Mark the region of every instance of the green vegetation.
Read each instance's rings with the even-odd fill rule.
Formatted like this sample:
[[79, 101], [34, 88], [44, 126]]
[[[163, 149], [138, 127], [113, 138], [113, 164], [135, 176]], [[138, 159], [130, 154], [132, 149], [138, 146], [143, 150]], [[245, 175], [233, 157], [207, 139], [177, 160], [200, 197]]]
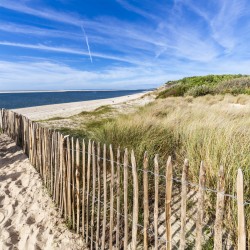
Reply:
[[[246, 184], [250, 182], [250, 171], [249, 167], [250, 157], [249, 153], [250, 149], [250, 97], [243, 95], [237, 96], [227, 95], [223, 96], [221, 95], [213, 96], [209, 95], [207, 96], [195, 98], [191, 97], [172, 97], [165, 99], [160, 99], [143, 108], [140, 108], [135, 114], [124, 115], [95, 127], [90, 127], [91, 131], [91, 138], [108, 144], [112, 144], [115, 149], [119, 146], [125, 148], [134, 149], [137, 157], [138, 168], [142, 168], [142, 161], [144, 152], [147, 151], [151, 158], [150, 170], [153, 171], [152, 157], [158, 153], [160, 156], [161, 173], [164, 174], [165, 168], [164, 166], [168, 155], [173, 155], [176, 175], [181, 174], [184, 158], [188, 158], [190, 162], [190, 171], [189, 180], [193, 182], [198, 183], [200, 161], [203, 160], [207, 168], [207, 186], [216, 190], [216, 184], [219, 167], [221, 164], [225, 167], [226, 175], [226, 193], [235, 194], [235, 183], [237, 170], [240, 166], [243, 170]], [[230, 199], [226, 199], [226, 207], [228, 219], [225, 222], [228, 231], [235, 232], [237, 225], [235, 200]], [[216, 198], [215, 194], [207, 192], [208, 198], [205, 206], [211, 217], [215, 215], [215, 206]], [[245, 199], [250, 201], [250, 186], [245, 185]], [[248, 224], [248, 230], [250, 233], [250, 207], [246, 207], [246, 211]], [[142, 181], [142, 176], [139, 176], [139, 180]]]
[[[155, 154], [160, 154], [160, 174], [165, 174], [165, 164], [168, 156], [172, 155], [174, 162], [174, 172], [178, 177], [181, 173], [184, 159], [188, 158], [190, 163], [189, 174], [189, 180], [198, 184], [200, 160], [204, 161], [207, 171], [207, 181], [206, 186], [216, 190], [218, 171], [221, 164], [225, 167], [226, 193], [235, 194], [237, 169], [241, 167], [244, 173], [245, 189], [245, 200], [250, 200], [250, 170], [249, 166], [250, 160], [250, 96], [250, 77], [241, 75], [222, 75], [218, 76], [210, 75], [211, 76], [185, 78], [178, 81], [172, 81], [167, 84], [168, 88], [158, 93], [158, 98], [152, 103], [138, 109], [134, 114], [120, 115], [115, 118], [107, 116], [113, 111], [111, 107], [102, 107], [92, 112], [84, 112], [78, 116], [84, 116], [84, 126], [76, 130], [68, 129], [60, 130], [78, 137], [90, 138], [103, 143], [112, 144], [114, 149], [119, 146], [130, 150], [134, 149], [137, 159], [137, 168], [142, 168], [143, 153], [147, 151], [150, 157], [150, 170], [153, 171], [153, 158]], [[226, 216], [224, 222], [227, 232], [231, 232], [232, 243], [237, 244], [237, 217], [235, 200], [226, 197]], [[215, 212], [216, 194], [206, 192], [206, 210], [210, 218], [214, 218]], [[250, 233], [250, 206], [246, 206], [246, 217], [248, 236]], [[205, 247], [209, 249], [214, 244], [210, 238], [206, 243]], [[129, 196], [132, 196], [132, 181], [129, 185]], [[139, 182], [142, 183], [142, 174], [139, 174]], [[153, 190], [154, 185], [153, 178], [150, 181]]]
[[[84, 111], [77, 115], [67, 118], [74, 121], [75, 121], [79, 124], [81, 124], [77, 126], [63, 127], [58, 128], [58, 131], [62, 132], [64, 134], [68, 134], [73, 136], [77, 138], [87, 138], [92, 137], [92, 131], [98, 128], [103, 126], [105, 124], [112, 121], [114, 119], [109, 115], [114, 112], [114, 108], [110, 106], [106, 105], [108, 106], [102, 106], [98, 108], [93, 111]], [[44, 122], [57, 120], [55, 119], [49, 119], [45, 121]]]
[[158, 94], [157, 98], [164, 98], [172, 96], [195, 96], [193, 97], [201, 96], [209, 94], [222, 94], [229, 93], [233, 95], [242, 94], [250, 94], [250, 77], [246, 75], [210, 75], [206, 76], [202, 76], [190, 77], [184, 78], [180, 80], [167, 82], [165, 87], [167, 88]]
[[110, 112], [114, 110], [111, 106], [105, 105], [106, 106], [102, 106], [98, 108], [93, 111], [85, 111], [81, 112], [78, 116], [94, 115], [102, 115]]

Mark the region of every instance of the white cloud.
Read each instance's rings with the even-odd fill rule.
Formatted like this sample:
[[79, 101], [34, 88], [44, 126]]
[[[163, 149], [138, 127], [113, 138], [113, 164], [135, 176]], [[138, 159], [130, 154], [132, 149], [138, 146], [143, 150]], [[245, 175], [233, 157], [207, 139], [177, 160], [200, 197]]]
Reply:
[[[151, 67], [138, 66], [128, 67], [120, 67], [114, 66], [101, 70], [92, 71], [76, 69], [66, 65], [48, 61], [41, 61], [37, 62], [23, 61], [18, 62], [0, 61], [0, 90], [12, 90], [23, 89], [27, 90], [62, 89], [132, 89], [157, 87], [169, 80], [175, 80], [187, 76], [213, 74], [235, 73], [250, 74], [250, 67], [249, 69], [250, 60], [240, 61], [234, 61], [229, 59], [230, 64], [220, 60], [210, 63], [191, 63], [187, 64], [186, 62], [171, 60], [167, 61], [162, 61], [156, 65], [152, 63]], [[172, 65], [176, 65], [173, 69]]]
[[[16, 43], [4, 41], [0, 41], [0, 45], [8, 46], [25, 48], [32, 49], [40, 50], [51, 51], [61, 53], [65, 53], [79, 55], [89, 56], [89, 52], [88, 51], [84, 51], [80, 49], [75, 48], [61, 47], [55, 47], [49, 46], [42, 44], [30, 44]], [[100, 53], [92, 53], [92, 56], [100, 58], [107, 59], [111, 60], [124, 62], [134, 64], [140, 64], [142, 63], [138, 60], [131, 58], [114, 56], [106, 54]]]
[[[31, 89], [51, 89], [53, 85], [53, 89], [124, 89], [128, 88], [131, 89], [156, 86], [164, 82], [166, 77], [161, 70], [155, 71], [150, 71], [146, 70], [142, 67], [129, 68], [127, 67], [114, 67], [107, 70], [92, 72], [85, 70], [74, 69], [66, 65], [49, 62], [28, 62], [24, 61], [20, 62], [16, 62], [0, 61], [0, 90]], [[156, 71], [158, 75], [155, 74]]]
[[159, 21], [159, 18], [157, 16], [150, 14], [150, 12], [145, 11], [131, 4], [124, 0], [116, 0], [116, 2], [117, 2], [123, 7], [128, 10], [140, 15], [140, 16], [144, 16], [143, 17], [151, 19], [155, 21]]
[[46, 9], [44, 8], [41, 10], [36, 9], [29, 7], [26, 5], [17, 1], [7, 0], [1, 0], [0, 3], [0, 7], [1, 7], [19, 12], [47, 19], [62, 23], [65, 23], [80, 27], [82, 21], [80, 18], [68, 13], [65, 13], [54, 11], [50, 9]]

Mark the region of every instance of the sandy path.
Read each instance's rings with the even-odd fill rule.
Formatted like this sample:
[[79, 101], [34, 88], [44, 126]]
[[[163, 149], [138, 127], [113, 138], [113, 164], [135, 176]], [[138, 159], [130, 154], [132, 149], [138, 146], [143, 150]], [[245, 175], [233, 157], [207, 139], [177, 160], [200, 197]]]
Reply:
[[146, 94], [145, 93], [144, 91], [143, 93], [139, 93], [131, 95], [124, 96], [106, 99], [92, 100], [91, 101], [75, 102], [58, 104], [39, 106], [26, 108], [14, 109], [14, 111], [27, 117], [32, 120], [42, 120], [51, 118], [56, 117], [67, 117], [78, 114], [79, 113], [83, 111], [91, 111], [101, 106], [106, 105], [112, 105], [121, 103], [133, 100], [141, 97]]
[[42, 250], [63, 249], [67, 250], [74, 249], [84, 249], [81, 238], [75, 234], [70, 232], [62, 222], [51, 199], [43, 186], [40, 176], [31, 165], [28, 159], [18, 147], [5, 135], [0, 135], [0, 250], [10, 249], [27, 250], [44, 249]]

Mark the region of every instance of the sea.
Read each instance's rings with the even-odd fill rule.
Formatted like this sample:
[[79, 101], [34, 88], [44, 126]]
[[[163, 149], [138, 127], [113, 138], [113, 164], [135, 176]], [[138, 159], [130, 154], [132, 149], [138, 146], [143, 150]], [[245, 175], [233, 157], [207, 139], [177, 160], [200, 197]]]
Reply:
[[140, 93], [147, 90], [117, 90], [113, 91], [67, 91], [45, 92], [0, 92], [0, 108], [11, 109], [30, 107], [55, 104], [75, 102], [94, 100], [101, 99], [112, 98]]

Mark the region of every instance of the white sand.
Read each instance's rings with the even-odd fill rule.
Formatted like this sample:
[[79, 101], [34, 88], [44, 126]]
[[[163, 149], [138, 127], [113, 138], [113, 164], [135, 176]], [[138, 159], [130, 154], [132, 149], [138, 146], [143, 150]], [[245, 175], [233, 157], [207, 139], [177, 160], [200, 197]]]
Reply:
[[38, 249], [49, 250], [58, 249], [62, 250], [79, 249], [85, 249], [80, 237], [69, 231], [59, 216], [51, 199], [43, 186], [39, 175], [29, 162], [27, 158], [19, 148], [5, 135], [0, 135], [0, 250], [8, 249], [29, 250]]
[[131, 95], [118, 97], [114, 98], [94, 100], [89, 101], [77, 102], [66, 103], [40, 106], [25, 108], [18, 109], [14, 109], [14, 111], [27, 117], [32, 120], [40, 120], [47, 119], [55, 117], [67, 117], [78, 114], [79, 113], [83, 111], [91, 111], [101, 106], [106, 105], [110, 105], [117, 104], [137, 99], [145, 95], [145, 91], [144, 93], [139, 93]]

